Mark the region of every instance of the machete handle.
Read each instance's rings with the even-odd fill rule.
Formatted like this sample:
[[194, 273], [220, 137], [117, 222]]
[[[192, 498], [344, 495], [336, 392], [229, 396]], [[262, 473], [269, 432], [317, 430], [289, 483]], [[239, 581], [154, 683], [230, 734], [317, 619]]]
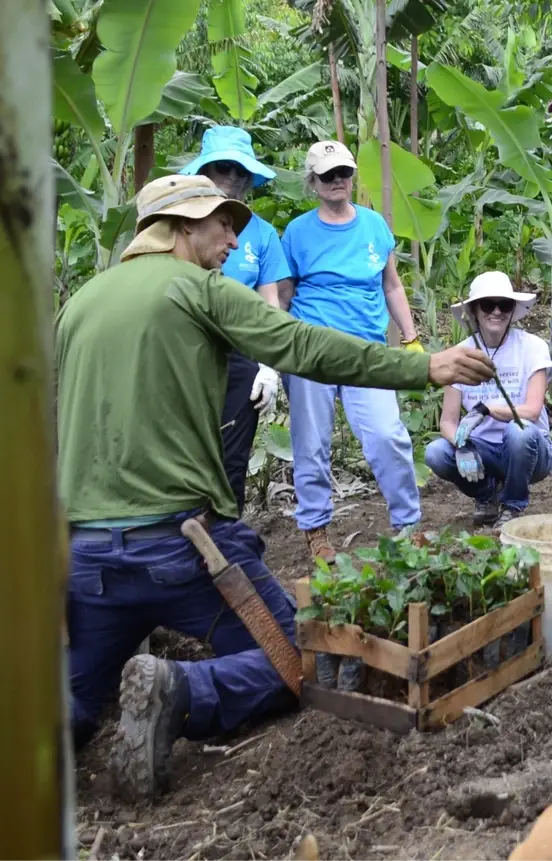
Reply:
[[190, 540], [205, 560], [209, 572], [212, 576], [216, 576], [228, 567], [229, 563], [223, 555], [218, 549], [208, 533], [197, 519], [192, 518], [183, 522], [181, 526], [181, 531], [184, 537]]

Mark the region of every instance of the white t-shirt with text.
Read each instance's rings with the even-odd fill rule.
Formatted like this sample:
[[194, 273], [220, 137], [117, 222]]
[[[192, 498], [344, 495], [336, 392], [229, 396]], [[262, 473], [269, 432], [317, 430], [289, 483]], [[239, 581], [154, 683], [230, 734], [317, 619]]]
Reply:
[[[511, 329], [505, 341], [495, 353], [492, 347], [488, 351], [497, 369], [499, 378], [514, 405], [524, 404], [526, 398], [528, 382], [535, 372], [546, 369], [548, 379], [552, 365], [549, 348], [546, 342], [539, 337], [519, 329]], [[476, 386], [456, 384], [452, 387], [462, 392], [462, 405], [468, 412], [479, 402], [506, 407], [506, 403], [493, 379], [492, 380]], [[471, 434], [471, 438], [479, 438], [492, 444], [501, 444], [507, 424], [486, 416], [483, 421]], [[547, 437], [550, 431], [547, 412], [544, 405], [535, 424]], [[471, 337], [461, 342], [460, 346], [475, 347]]]

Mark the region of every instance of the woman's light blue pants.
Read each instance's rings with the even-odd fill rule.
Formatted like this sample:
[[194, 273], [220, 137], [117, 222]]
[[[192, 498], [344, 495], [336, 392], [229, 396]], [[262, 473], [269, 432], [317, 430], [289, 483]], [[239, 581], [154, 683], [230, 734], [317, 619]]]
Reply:
[[327, 525], [332, 518], [331, 445], [334, 426], [336, 396], [341, 399], [348, 422], [358, 440], [389, 508], [391, 526], [403, 527], [419, 520], [421, 515], [419, 495], [416, 483], [411, 441], [408, 433], [400, 418], [395, 391], [344, 386], [325, 385], [294, 376], [289, 376], [284, 380], [290, 407], [291, 434], [294, 460], [294, 483], [298, 504], [295, 514], [298, 527], [304, 531]]

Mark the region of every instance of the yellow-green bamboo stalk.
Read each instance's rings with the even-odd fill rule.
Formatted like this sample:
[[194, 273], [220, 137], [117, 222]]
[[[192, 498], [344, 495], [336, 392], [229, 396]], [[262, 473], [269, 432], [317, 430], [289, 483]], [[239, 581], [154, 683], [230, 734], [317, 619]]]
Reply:
[[62, 561], [60, 551], [60, 522], [57, 511], [54, 472], [53, 398], [50, 374], [53, 235], [53, 200], [49, 162], [51, 117], [50, 104], [49, 25], [46, 0], [0, 0], [0, 418], [0, 668], [0, 857], [19, 859], [67, 858], [67, 821], [64, 814], [64, 758], [62, 754], [61, 661]]

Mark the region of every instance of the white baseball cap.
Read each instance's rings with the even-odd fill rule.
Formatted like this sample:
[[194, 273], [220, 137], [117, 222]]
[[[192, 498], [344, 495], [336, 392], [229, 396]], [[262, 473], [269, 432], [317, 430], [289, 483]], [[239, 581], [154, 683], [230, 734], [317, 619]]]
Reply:
[[470, 305], [480, 299], [489, 298], [505, 298], [514, 300], [516, 304], [512, 315], [511, 322], [516, 322], [523, 318], [529, 311], [536, 299], [536, 293], [515, 292], [509, 277], [505, 273], [498, 271], [487, 271], [478, 276], [471, 282], [468, 298], [463, 302], [456, 303], [451, 306], [452, 315], [465, 327], [464, 314], [468, 317], [472, 326], [477, 329], [477, 323]]
[[344, 166], [356, 169], [357, 167], [354, 157], [347, 147], [343, 144], [337, 141], [323, 141], [318, 142], [311, 146], [307, 154], [306, 161], [306, 167], [308, 171], [312, 171], [317, 175], [323, 174], [337, 167]]

